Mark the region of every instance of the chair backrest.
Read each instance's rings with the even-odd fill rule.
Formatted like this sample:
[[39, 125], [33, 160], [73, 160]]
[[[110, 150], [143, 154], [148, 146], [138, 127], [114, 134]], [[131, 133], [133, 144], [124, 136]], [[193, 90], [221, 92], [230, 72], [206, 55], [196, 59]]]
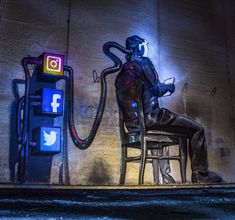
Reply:
[[[146, 132], [145, 123], [144, 113], [143, 106], [143, 99], [142, 101], [143, 95], [143, 86], [144, 86], [141, 80], [138, 80], [136, 86], [137, 84], [137, 91], [138, 95], [136, 100], [135, 100], [137, 103], [137, 113], [139, 132], [139, 136], [143, 136]], [[123, 143], [126, 143], [131, 142], [129, 137], [128, 135], [132, 133], [136, 133], [136, 131], [132, 132], [131, 131], [127, 132], [126, 133], [125, 125], [124, 114], [122, 111], [121, 104], [120, 106], [119, 100], [118, 93], [124, 92], [129, 88], [123, 88], [116, 91], [117, 101], [119, 109], [119, 126], [121, 139]]]
[[143, 100], [143, 91], [144, 91], [143, 89], [144, 85], [142, 81], [140, 79], [138, 82], [138, 97], [137, 101], [138, 109], [138, 119], [140, 127], [140, 130], [142, 134], [146, 134], [145, 117], [144, 117]]

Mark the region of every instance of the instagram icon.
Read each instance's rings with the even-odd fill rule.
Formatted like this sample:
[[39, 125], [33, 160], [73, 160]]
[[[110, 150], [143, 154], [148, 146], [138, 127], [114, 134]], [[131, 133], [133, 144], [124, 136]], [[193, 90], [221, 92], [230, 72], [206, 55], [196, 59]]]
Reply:
[[48, 53], [44, 53], [43, 56], [43, 73], [49, 75], [59, 76], [63, 76], [64, 74], [64, 57], [65, 56], [56, 54]]

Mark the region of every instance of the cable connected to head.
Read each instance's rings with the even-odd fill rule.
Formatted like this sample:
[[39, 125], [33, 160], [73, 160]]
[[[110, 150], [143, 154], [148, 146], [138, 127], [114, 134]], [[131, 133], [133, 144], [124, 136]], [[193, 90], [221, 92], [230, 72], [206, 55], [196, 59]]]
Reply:
[[115, 54], [110, 51], [111, 48], [115, 48], [119, 50], [125, 54], [129, 54], [132, 52], [119, 44], [115, 42], [108, 42], [104, 44], [103, 49], [104, 54], [110, 58], [114, 63], [114, 65], [103, 70], [100, 77], [101, 81], [101, 93], [99, 102], [95, 119], [92, 127], [90, 133], [86, 139], [81, 139], [78, 135], [75, 127], [74, 120], [74, 86], [73, 71], [72, 67], [68, 66], [65, 66], [65, 70], [68, 71], [69, 75], [68, 85], [69, 91], [68, 98], [69, 104], [68, 117], [68, 121], [70, 134], [75, 145], [77, 147], [80, 149], [87, 149], [91, 144], [94, 139], [100, 124], [104, 110], [105, 106], [107, 93], [107, 89], [106, 76], [112, 73], [119, 71], [122, 67], [122, 62]]

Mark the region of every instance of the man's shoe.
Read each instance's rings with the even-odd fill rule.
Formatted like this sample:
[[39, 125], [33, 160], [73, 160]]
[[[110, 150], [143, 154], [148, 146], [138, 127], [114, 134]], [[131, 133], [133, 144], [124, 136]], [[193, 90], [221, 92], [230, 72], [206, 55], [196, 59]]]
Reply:
[[192, 174], [192, 182], [195, 183], [220, 183], [222, 182], [222, 178], [213, 172], [209, 172], [209, 171], [205, 173], [201, 172], [193, 171]]
[[175, 181], [173, 177], [169, 174], [164, 175], [162, 176], [163, 184], [171, 184], [175, 183]]

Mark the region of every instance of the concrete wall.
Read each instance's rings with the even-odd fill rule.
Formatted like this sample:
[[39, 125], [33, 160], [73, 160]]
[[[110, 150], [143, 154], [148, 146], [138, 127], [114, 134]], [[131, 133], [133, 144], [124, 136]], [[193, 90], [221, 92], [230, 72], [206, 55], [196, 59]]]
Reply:
[[[210, 169], [218, 172], [228, 182], [235, 182], [233, 155], [234, 155], [234, 126], [235, 90], [233, 86], [235, 82], [235, 67], [233, 61], [235, 54], [234, 31], [235, 7], [234, 1], [211, 1], [155, 0], [141, 1], [136, 0], [124, 1], [103, 1], [71, 1], [71, 9], [69, 2], [64, 0], [35, 2], [26, 0], [20, 1], [4, 0], [1, 5], [0, 13], [0, 51], [0, 70], [3, 80], [0, 81], [0, 171], [0, 182], [16, 182], [15, 166], [17, 167], [18, 150], [16, 146], [15, 127], [15, 113], [16, 101], [19, 97], [13, 92], [15, 79], [25, 79], [20, 62], [23, 57], [28, 55], [37, 56], [46, 51], [65, 54], [69, 63], [75, 70], [75, 117], [76, 127], [80, 136], [84, 138], [88, 135], [95, 116], [100, 93], [100, 84], [93, 82], [92, 71], [96, 70], [98, 74], [105, 68], [111, 65], [110, 60], [103, 54], [102, 49], [103, 44], [108, 41], [116, 41], [124, 46], [126, 37], [136, 34], [148, 40], [150, 44], [150, 57], [159, 73], [161, 81], [174, 75], [176, 79], [176, 92], [170, 97], [161, 99], [160, 104], [172, 110], [192, 117], [204, 126], [207, 138]], [[108, 79], [108, 92], [106, 108], [98, 133], [93, 143], [88, 149], [83, 151], [76, 148], [68, 136], [68, 151], [70, 184], [118, 184], [120, 163], [120, 149], [118, 119], [118, 112], [115, 95], [114, 82], [116, 74], [112, 74]], [[59, 183], [59, 167], [62, 161], [61, 154], [54, 155], [51, 171], [50, 183]], [[127, 184], [133, 184], [137, 183], [137, 165], [128, 165]], [[179, 170], [178, 165], [172, 163], [172, 174], [179, 182]], [[147, 166], [146, 183], [152, 185], [152, 168]], [[190, 162], [187, 177], [190, 182]], [[18, 93], [23, 94], [23, 83]], [[117, 52], [123, 60], [124, 56]]]
[[[0, 61], [0, 67], [2, 79], [0, 83], [1, 98], [0, 99], [0, 110], [1, 108], [0, 120], [1, 132], [0, 137], [1, 141], [0, 148], [1, 154], [0, 171], [0, 182], [9, 182], [16, 181], [15, 172], [17, 168], [18, 152], [16, 141], [15, 113], [16, 101], [19, 96], [15, 90], [16, 86], [16, 83], [19, 84], [19, 92], [22, 96], [24, 87], [22, 83], [20, 83], [19, 79], [24, 79], [24, 75], [21, 64], [21, 59], [26, 56], [38, 56], [44, 51], [49, 51], [63, 54], [66, 52], [67, 30], [68, 6], [68, 1], [30, 1], [27, 0], [23, 1], [1, 1], [1, 12], [0, 29], [1, 35], [0, 46], [1, 50]], [[59, 157], [59, 155], [54, 158], [55, 164]]]
[[[209, 162], [209, 169], [220, 172], [226, 181], [235, 181], [228, 170], [233, 167], [233, 160], [234, 148], [233, 133], [234, 125], [232, 125], [232, 101], [230, 91], [232, 87], [229, 81], [229, 76], [227, 68], [228, 57], [232, 61], [228, 56], [226, 46], [230, 49], [226, 39], [231, 27], [225, 27], [227, 20], [225, 16], [226, 4], [221, 1], [191, 1], [160, 1], [160, 53], [160, 72], [162, 77], [166, 78], [173, 74], [176, 78], [176, 93], [162, 102], [177, 112], [183, 113], [190, 116], [203, 125], [205, 129], [208, 146]], [[185, 83], [188, 83], [188, 89], [184, 90]]]

